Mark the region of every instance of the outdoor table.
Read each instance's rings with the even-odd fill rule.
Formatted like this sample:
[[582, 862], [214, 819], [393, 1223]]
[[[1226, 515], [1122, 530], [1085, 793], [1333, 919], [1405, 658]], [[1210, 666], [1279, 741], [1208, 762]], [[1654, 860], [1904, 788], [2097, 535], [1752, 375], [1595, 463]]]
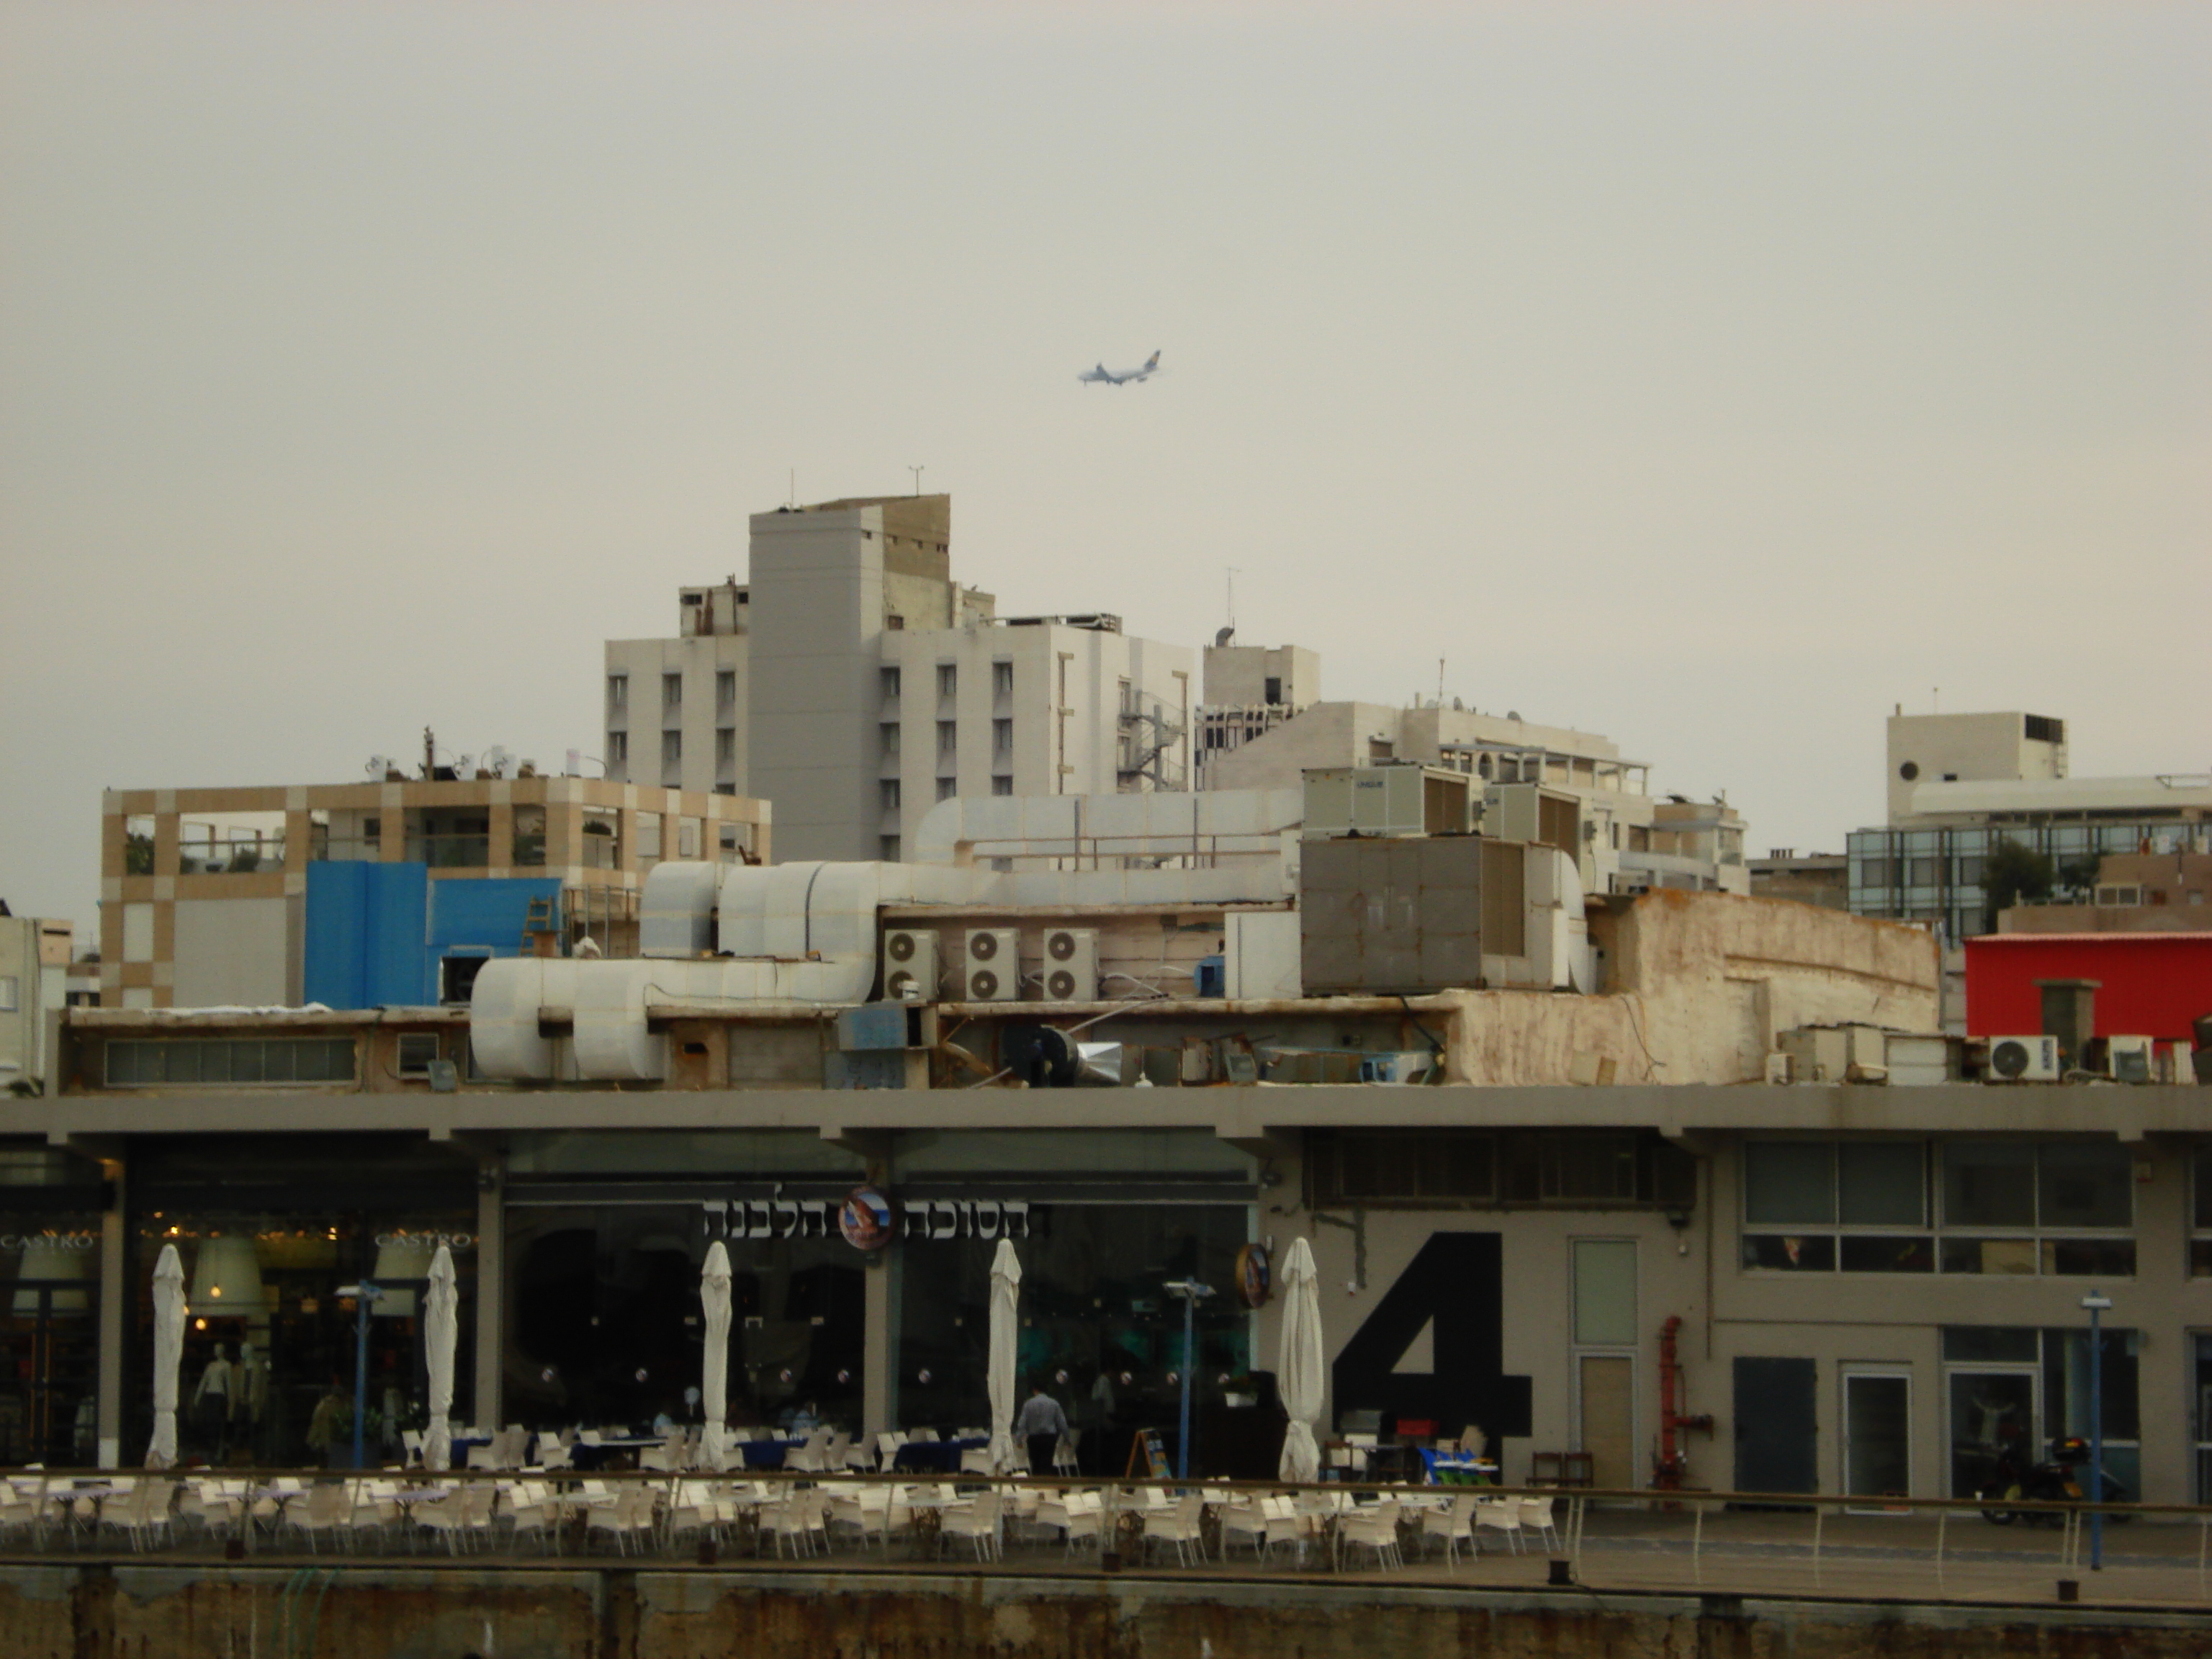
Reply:
[[634, 1451], [663, 1443], [659, 1437], [645, 1437], [601, 1440], [595, 1443], [576, 1442], [570, 1449], [570, 1467], [579, 1471], [590, 1472], [605, 1468], [609, 1456], [625, 1451]]
[[987, 1437], [928, 1442], [908, 1442], [899, 1447], [893, 1465], [894, 1471], [957, 1475], [961, 1471], [962, 1455], [968, 1450], [987, 1448], [989, 1443]]
[[807, 1444], [805, 1437], [781, 1440], [747, 1440], [736, 1443], [746, 1468], [775, 1470], [783, 1468], [788, 1453]]
[[910, 1514], [908, 1528], [917, 1555], [927, 1549], [933, 1555], [940, 1535], [945, 1511], [969, 1501], [956, 1496], [931, 1493], [915, 1493], [902, 1500], [908, 1504]]

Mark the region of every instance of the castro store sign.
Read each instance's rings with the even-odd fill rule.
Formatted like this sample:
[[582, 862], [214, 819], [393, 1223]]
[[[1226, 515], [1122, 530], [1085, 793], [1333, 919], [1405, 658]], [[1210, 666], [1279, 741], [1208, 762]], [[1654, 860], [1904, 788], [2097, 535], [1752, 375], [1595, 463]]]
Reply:
[[61, 1234], [0, 1234], [0, 1252], [27, 1254], [37, 1252], [72, 1253], [96, 1251], [100, 1243], [99, 1234], [86, 1232], [72, 1232]]

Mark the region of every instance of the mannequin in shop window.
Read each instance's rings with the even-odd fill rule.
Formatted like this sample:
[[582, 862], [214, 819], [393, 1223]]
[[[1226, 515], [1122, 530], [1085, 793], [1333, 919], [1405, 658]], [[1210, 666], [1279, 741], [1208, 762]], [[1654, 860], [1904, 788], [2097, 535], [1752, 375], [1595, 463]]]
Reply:
[[218, 1344], [198, 1384], [192, 1398], [192, 1411], [211, 1459], [219, 1459], [227, 1452], [234, 1371], [224, 1345]]
[[230, 1443], [252, 1450], [259, 1445], [259, 1425], [265, 1408], [267, 1389], [267, 1368], [250, 1340], [241, 1344], [232, 1381], [230, 1420]]

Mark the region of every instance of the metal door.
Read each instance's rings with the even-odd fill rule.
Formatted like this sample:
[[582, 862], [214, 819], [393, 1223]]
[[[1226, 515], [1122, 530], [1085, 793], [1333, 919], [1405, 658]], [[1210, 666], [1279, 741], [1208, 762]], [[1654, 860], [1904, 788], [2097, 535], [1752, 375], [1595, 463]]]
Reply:
[[58, 1467], [91, 1465], [95, 1460], [95, 1407], [97, 1387], [97, 1290], [82, 1281], [53, 1283], [18, 1280], [4, 1288], [6, 1313], [0, 1319], [0, 1462], [16, 1466], [36, 1462]]
[[1638, 1484], [1633, 1462], [1633, 1359], [1627, 1356], [1586, 1354], [1579, 1356], [1577, 1382], [1579, 1422], [1578, 1447], [1591, 1456], [1592, 1484], [1598, 1488], [1620, 1490], [1635, 1487]]
[[1783, 1493], [1817, 1492], [1816, 1363], [1809, 1358], [1737, 1358], [1733, 1364], [1733, 1409], [1735, 1449], [1735, 1487], [1740, 1492]]

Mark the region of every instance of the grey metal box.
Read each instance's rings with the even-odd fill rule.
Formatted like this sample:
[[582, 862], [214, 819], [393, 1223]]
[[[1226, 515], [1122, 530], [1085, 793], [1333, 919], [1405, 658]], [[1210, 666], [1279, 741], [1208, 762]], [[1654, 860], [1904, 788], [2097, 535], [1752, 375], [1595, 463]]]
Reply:
[[1300, 913], [1303, 984], [1308, 994], [1411, 993], [1477, 985], [1482, 974], [1481, 921], [1482, 838], [1470, 836], [1400, 839], [1350, 838], [1307, 842], [1302, 854]]

